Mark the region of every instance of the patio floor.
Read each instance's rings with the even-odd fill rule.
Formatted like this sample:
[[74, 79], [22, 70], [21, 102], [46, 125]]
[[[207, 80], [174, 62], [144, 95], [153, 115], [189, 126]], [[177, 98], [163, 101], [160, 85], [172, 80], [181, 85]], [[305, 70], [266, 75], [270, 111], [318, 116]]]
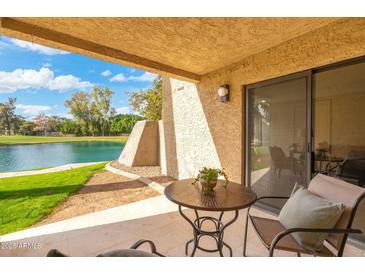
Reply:
[[[184, 251], [185, 242], [192, 238], [192, 229], [177, 211], [177, 206], [167, 200], [164, 196], [160, 195], [149, 199], [73, 218], [55, 223], [33, 228], [0, 237], [3, 247], [0, 251], [0, 256], [45, 256], [48, 250], [56, 248], [72, 256], [93, 256], [109, 250], [127, 248], [140, 239], [150, 239], [155, 242], [159, 252], [167, 256], [185, 256]], [[245, 211], [241, 210], [238, 220], [225, 231], [225, 240], [233, 249], [233, 256], [242, 256], [244, 220]], [[267, 256], [267, 252], [250, 227], [248, 239], [248, 256]], [[345, 256], [365, 256], [365, 251], [348, 244], [345, 250]], [[218, 256], [218, 253], [206, 253], [198, 250], [195, 256]], [[207, 238], [200, 242], [206, 247], [213, 247], [213, 242]], [[291, 253], [277, 251], [275, 256], [295, 256]], [[40, 248], [32, 249], [25, 246], [30, 243], [36, 244]], [[261, 215], [270, 216], [255, 208], [254, 213]], [[14, 244], [22, 244], [21, 248], [15, 248], [3, 249], [6, 247], [14, 247]], [[186, 209], [185, 214], [192, 216], [193, 211]], [[233, 214], [227, 213], [225, 218], [230, 218]], [[226, 249], [223, 254], [228, 254]], [[8, 246], [7, 243], [13, 243]]]

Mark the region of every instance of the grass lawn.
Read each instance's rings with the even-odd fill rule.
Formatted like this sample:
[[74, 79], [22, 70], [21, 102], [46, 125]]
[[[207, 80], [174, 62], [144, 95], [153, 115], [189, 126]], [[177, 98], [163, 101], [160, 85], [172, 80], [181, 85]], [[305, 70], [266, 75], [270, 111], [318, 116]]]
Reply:
[[81, 188], [93, 174], [103, 169], [106, 163], [99, 164], [83, 167], [71, 170], [45, 174], [0, 179], [0, 235], [6, 234], [24, 229], [34, 224], [52, 212], [55, 207], [69, 196]]
[[256, 146], [258, 147], [251, 148], [252, 162], [252, 170], [258, 170], [269, 167], [271, 166], [270, 162], [271, 162], [270, 158], [270, 154], [269, 149], [267, 146]]
[[5, 145], [28, 144], [50, 143], [61, 142], [66, 142], [89, 141], [99, 141], [120, 142], [122, 143], [127, 141], [128, 136], [107, 136], [103, 137], [101, 136], [77, 137], [54, 137], [32, 136], [22, 136], [18, 135], [16, 136], [0, 136], [0, 145]]

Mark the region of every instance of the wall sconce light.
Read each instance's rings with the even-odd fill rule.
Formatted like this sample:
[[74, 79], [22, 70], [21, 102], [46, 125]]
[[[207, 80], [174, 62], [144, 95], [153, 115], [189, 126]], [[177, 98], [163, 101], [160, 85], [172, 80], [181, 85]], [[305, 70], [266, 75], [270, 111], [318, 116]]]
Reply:
[[218, 93], [220, 101], [221, 102], [228, 102], [229, 100], [229, 85], [227, 84], [223, 84], [225, 85], [221, 85], [218, 89]]

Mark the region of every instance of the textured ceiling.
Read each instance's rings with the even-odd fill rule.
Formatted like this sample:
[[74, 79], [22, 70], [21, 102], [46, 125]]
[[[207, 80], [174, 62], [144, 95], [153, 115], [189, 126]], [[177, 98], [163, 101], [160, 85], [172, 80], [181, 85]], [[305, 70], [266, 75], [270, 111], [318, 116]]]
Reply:
[[[333, 22], [337, 18], [13, 18], [14, 22], [19, 22], [25, 25], [35, 27], [39, 26], [48, 30], [95, 43], [95, 44], [120, 51], [122, 55], [114, 54], [122, 60], [125, 53], [138, 57], [135, 61], [127, 58], [127, 64], [131, 65], [135, 63], [141, 67], [150, 68], [154, 71], [165, 71], [176, 75], [180, 74], [188, 78], [191, 72], [191, 78], [198, 77], [239, 61], [249, 56], [282, 43], [293, 38]], [[2, 24], [2, 29], [7, 28], [6, 24]], [[2, 32], [11, 36], [11, 32]], [[34, 31], [33, 36], [37, 36], [37, 31]], [[63, 43], [68, 44], [66, 37]], [[21, 27], [16, 30], [22, 32]], [[62, 47], [62, 43], [55, 46]], [[105, 55], [109, 53], [105, 49]]]

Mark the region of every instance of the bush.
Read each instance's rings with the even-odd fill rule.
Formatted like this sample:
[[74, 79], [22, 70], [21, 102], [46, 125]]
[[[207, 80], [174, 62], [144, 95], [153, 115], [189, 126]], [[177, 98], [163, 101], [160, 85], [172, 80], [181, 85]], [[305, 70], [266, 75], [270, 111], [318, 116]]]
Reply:
[[62, 121], [59, 126], [59, 130], [64, 134], [73, 134], [80, 135], [81, 133], [81, 129], [77, 122], [73, 120], [67, 119], [63, 121]]
[[116, 135], [126, 133], [130, 133], [132, 130], [137, 121], [143, 120], [143, 118], [137, 115], [129, 114], [122, 114], [114, 116], [111, 120], [111, 131], [110, 129], [111, 134]]

